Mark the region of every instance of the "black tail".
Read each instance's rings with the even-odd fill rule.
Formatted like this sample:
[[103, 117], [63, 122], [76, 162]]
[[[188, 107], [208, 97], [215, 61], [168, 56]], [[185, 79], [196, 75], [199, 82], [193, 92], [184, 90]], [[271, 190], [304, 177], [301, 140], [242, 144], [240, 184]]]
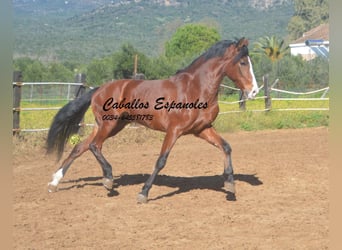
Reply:
[[59, 111], [54, 118], [48, 133], [47, 142], [47, 153], [51, 153], [57, 151], [58, 160], [60, 159], [63, 153], [66, 142], [71, 135], [77, 133], [79, 129], [79, 125], [91, 102], [91, 98], [98, 88], [94, 88], [80, 97], [68, 103], [63, 107]]

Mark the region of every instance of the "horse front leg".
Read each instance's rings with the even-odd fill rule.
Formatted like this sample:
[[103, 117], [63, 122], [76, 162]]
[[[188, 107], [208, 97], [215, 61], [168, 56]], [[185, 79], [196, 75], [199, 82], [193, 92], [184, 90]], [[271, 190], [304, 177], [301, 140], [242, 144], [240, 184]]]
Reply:
[[[195, 136], [197, 136], [205, 140], [211, 144], [217, 147], [223, 152], [225, 157], [224, 166], [224, 171], [223, 175], [224, 179], [224, 184], [226, 191], [230, 192], [235, 195], [236, 189], [235, 191], [234, 174], [231, 156], [232, 149], [228, 142], [225, 141], [216, 131], [213, 127], [210, 127], [205, 129], [200, 133]], [[235, 199], [235, 196], [231, 199]]]
[[140, 203], [147, 203], [148, 199], [148, 194], [153, 184], [155, 179], [159, 172], [163, 169], [165, 165], [170, 152], [174, 144], [178, 138], [180, 134], [175, 131], [176, 130], [170, 129], [169, 129], [165, 136], [160, 154], [155, 165], [155, 168], [153, 172], [145, 183], [143, 187], [141, 192], [138, 194], [137, 198], [137, 202]]

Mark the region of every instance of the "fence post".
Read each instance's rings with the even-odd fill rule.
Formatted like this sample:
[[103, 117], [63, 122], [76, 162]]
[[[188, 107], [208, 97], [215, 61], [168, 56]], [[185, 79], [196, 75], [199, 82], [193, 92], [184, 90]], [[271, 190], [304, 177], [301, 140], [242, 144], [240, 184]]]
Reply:
[[[82, 85], [81, 85], [76, 88], [75, 97], [76, 98], [78, 98], [82, 96], [86, 91], [86, 75], [83, 73], [79, 73], [75, 75], [75, 83], [82, 83]], [[78, 133], [80, 136], [84, 135], [84, 129], [85, 125], [84, 122], [84, 117], [83, 117], [80, 123], [80, 129], [79, 127]]]
[[80, 73], [75, 75], [75, 83], [82, 83], [82, 85], [81, 85], [76, 88], [75, 97], [76, 98], [80, 97], [81, 96], [85, 93], [86, 89], [86, 75], [84, 73]]
[[239, 92], [239, 106], [240, 110], [245, 111], [246, 109], [246, 99], [243, 91], [241, 89]]
[[265, 109], [266, 111], [270, 111], [272, 106], [271, 99], [269, 83], [269, 75], [267, 74], [263, 76], [264, 89], [265, 101]]
[[14, 71], [13, 74], [13, 83], [14, 81], [13, 88], [13, 135], [14, 135], [18, 136], [20, 131], [20, 109], [21, 95], [22, 77], [22, 73], [19, 71]]

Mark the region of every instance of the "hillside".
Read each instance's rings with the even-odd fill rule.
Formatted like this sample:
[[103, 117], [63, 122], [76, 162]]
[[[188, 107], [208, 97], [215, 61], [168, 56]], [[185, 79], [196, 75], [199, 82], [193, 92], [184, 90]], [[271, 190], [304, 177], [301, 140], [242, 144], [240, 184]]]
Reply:
[[262, 1], [250, 0], [227, 0], [221, 1], [199, 0], [184, 1], [166, 0], [136, 0], [132, 1], [80, 0], [59, 1], [55, 0], [14, 0], [14, 22], [13, 26], [15, 39], [14, 52], [14, 57], [29, 56], [49, 61], [54, 60], [84, 62], [113, 53], [124, 43], [128, 42], [149, 56], [156, 56], [162, 53], [164, 44], [178, 27], [186, 23], [198, 22], [217, 27], [223, 39], [231, 39], [237, 37], [245, 36], [253, 41], [259, 37], [267, 35], [285, 36], [287, 24], [294, 11], [293, 0], [266, 0]]

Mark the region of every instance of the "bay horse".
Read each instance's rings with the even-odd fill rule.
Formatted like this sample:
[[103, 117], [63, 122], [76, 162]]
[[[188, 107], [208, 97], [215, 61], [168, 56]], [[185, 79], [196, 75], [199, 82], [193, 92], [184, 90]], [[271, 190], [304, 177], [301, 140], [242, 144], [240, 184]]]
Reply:
[[225, 186], [227, 191], [235, 194], [235, 189], [231, 156], [231, 146], [217, 133], [212, 124], [219, 112], [218, 95], [220, 84], [225, 76], [229, 77], [235, 84], [249, 99], [253, 99], [258, 92], [257, 82], [254, 75], [251, 61], [248, 52], [248, 39], [242, 38], [237, 41], [225, 40], [218, 42], [197, 58], [188, 66], [178, 71], [168, 79], [160, 80], [140, 80], [126, 79], [109, 82], [91, 90], [80, 97], [68, 103], [56, 114], [50, 127], [47, 139], [47, 153], [57, 151], [60, 160], [66, 143], [69, 137], [78, 131], [80, 121], [90, 105], [95, 118], [95, 125], [93, 131], [87, 138], [76, 145], [57, 171], [53, 174], [52, 181], [48, 183], [48, 191], [54, 192], [73, 161], [89, 149], [102, 167], [103, 175], [103, 185], [109, 190], [113, 189], [113, 181], [112, 168], [101, 152], [103, 143], [108, 138], [114, 136], [130, 122], [136, 122], [154, 130], [165, 132], [165, 137], [153, 172], [147, 180], [137, 198], [138, 203], [146, 203], [148, 199], [148, 194], [156, 177], [165, 165], [169, 154], [177, 139], [182, 135], [191, 134], [203, 139], [220, 149], [225, 157], [223, 174]]

